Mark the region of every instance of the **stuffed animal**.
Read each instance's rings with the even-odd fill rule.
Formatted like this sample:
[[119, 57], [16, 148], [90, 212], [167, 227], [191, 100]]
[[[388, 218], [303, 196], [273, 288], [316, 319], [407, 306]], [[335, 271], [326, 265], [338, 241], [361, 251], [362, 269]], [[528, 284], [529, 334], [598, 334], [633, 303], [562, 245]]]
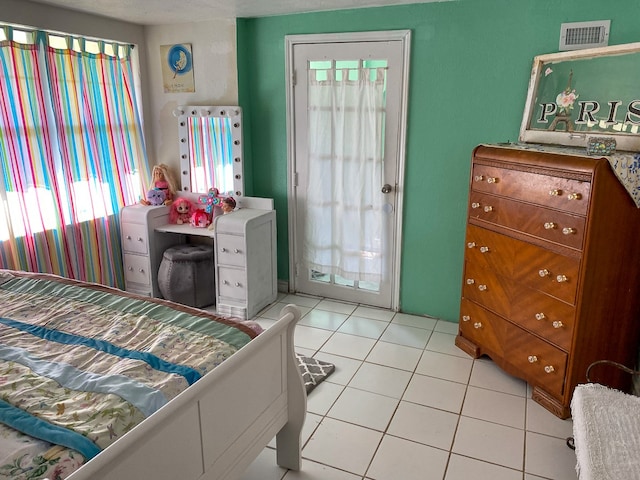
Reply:
[[195, 227], [201, 228], [205, 228], [211, 223], [209, 215], [204, 210], [200, 209], [196, 209], [191, 217], [191, 225]]
[[164, 190], [160, 189], [153, 188], [148, 191], [146, 197], [147, 205], [157, 206], [159, 205], [163, 205], [166, 199], [166, 194]]
[[187, 224], [190, 222], [194, 209], [192, 202], [185, 198], [180, 197], [171, 204], [170, 208], [169, 219], [170, 223], [181, 224]]
[[[165, 198], [162, 204], [170, 205], [175, 197], [176, 187], [176, 182], [167, 166], [163, 164], [154, 165], [152, 172], [152, 189], [161, 190], [165, 193]], [[142, 199], [141, 203], [145, 205], [152, 205], [148, 199]]]

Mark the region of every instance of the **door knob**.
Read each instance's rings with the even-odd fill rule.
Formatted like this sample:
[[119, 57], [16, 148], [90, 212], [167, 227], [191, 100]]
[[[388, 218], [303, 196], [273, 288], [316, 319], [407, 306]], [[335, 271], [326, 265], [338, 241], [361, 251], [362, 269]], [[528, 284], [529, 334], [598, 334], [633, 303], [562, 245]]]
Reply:
[[391, 192], [392, 190], [392, 188], [390, 184], [384, 184], [381, 190], [382, 193], [387, 194]]

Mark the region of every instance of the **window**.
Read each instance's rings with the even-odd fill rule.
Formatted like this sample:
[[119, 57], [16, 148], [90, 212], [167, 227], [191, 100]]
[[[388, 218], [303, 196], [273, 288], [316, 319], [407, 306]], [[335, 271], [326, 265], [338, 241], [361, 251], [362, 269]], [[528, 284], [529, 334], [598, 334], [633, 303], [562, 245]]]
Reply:
[[131, 45], [0, 24], [0, 165], [4, 173], [0, 187], [0, 267], [54, 273], [74, 278], [119, 286], [123, 285], [118, 232], [118, 213], [122, 206], [136, 202], [143, 192], [143, 180], [149, 176], [139, 108], [136, 56]]

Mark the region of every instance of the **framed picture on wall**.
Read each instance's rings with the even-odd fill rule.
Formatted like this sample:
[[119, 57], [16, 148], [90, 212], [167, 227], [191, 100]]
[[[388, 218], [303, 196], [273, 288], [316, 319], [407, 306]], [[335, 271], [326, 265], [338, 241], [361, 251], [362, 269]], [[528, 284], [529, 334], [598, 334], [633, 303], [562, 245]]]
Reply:
[[189, 92], [195, 92], [193, 65], [193, 59], [192, 55], [191, 44], [176, 44], [172, 45], [164, 45], [160, 46], [161, 60], [164, 90], [165, 93]]
[[614, 140], [618, 150], [631, 151], [640, 151], [640, 70], [640, 43], [628, 44], [535, 56], [533, 65], [520, 133], [521, 142], [584, 147], [595, 139], [605, 142]]

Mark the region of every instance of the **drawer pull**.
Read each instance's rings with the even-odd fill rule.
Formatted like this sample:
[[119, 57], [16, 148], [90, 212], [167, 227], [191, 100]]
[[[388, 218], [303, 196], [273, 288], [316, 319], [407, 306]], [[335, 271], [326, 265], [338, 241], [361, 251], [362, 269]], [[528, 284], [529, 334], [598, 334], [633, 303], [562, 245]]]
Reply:
[[221, 250], [222, 254], [223, 253], [227, 252], [226, 248], [222, 247]]
[[544, 313], [540, 312], [535, 314], [535, 318], [538, 320], [543, 320], [547, 317], [546, 316]]
[[468, 315], [463, 315], [462, 318], [463, 321], [466, 322], [470, 321], [470, 316]]
[[529, 355], [528, 358], [529, 363], [536, 363], [538, 360], [537, 356], [533, 355]]
[[229, 285], [229, 282], [227, 280], [223, 280], [223, 284], [225, 285]]
[[473, 325], [475, 329], [479, 329], [482, 328], [482, 323], [480, 322], [475, 322], [474, 325]]
[[475, 209], [479, 208], [480, 207], [480, 203], [478, 202], [473, 202], [471, 205], [472, 208]]
[[145, 240], [141, 237], [137, 237], [139, 238], [137, 239], [139, 242], [143, 242]]
[[564, 326], [562, 322], [560, 321], [554, 321], [552, 324], [553, 327], [557, 329], [562, 328]]
[[478, 289], [481, 291], [485, 291], [487, 290], [487, 286], [483, 284], [479, 284], [481, 285], [478, 285]]
[[564, 275], [558, 275], [556, 278], [557, 282], [559, 283], [563, 283], [568, 281], [568, 278]]
[[485, 253], [489, 252], [489, 247], [485, 246], [481, 246], [483, 247], [479, 247], [481, 248], [479, 249], [481, 253]]
[[129, 266], [128, 269], [128, 271], [133, 271], [133, 267]]
[[494, 184], [498, 182], [498, 179], [495, 177], [488, 177], [487, 179], [487, 183], [492, 184]]
[[468, 248], [470, 249], [475, 248], [476, 245], [475, 242], [469, 242], [467, 245]]
[[567, 199], [570, 200], [577, 200], [581, 199], [581, 194], [579, 193], [571, 193], [567, 195]]
[[543, 277], [549, 276], [550, 272], [546, 269], [542, 269], [538, 271], [539, 275], [539, 276], [545, 278]]
[[548, 374], [553, 373], [555, 370], [554, 366], [548, 365], [544, 367], [544, 371]]
[[484, 210], [484, 212], [488, 213], [492, 211], [493, 211], [493, 207], [488, 205], [486, 206], [485, 206], [483, 210]]
[[238, 254], [239, 252], [239, 250], [238, 249], [234, 249], [234, 253]]
[[242, 286], [241, 285], [239, 282], [235, 282], [235, 286], [238, 287]]
[[553, 222], [545, 222], [544, 224], [544, 228], [548, 230], [554, 229], [556, 228], [556, 224]]
[[140, 273], [144, 273], [145, 272], [143, 268], [140, 268], [139, 271]]
[[484, 176], [482, 175], [477, 175], [474, 177], [474, 181], [479, 182], [480, 182], [484, 180]]
[[471, 278], [468, 278], [466, 281], [467, 284], [469, 285], [473, 285], [475, 282], [475, 280]]
[[553, 189], [549, 191], [549, 195], [552, 196], [560, 196], [562, 193], [562, 191], [557, 189]]
[[127, 240], [131, 240], [133, 238], [129, 235], [127, 235], [126, 238]]
[[576, 229], [570, 227], [566, 227], [562, 229], [562, 233], [565, 235], [568, 235], [576, 233]]

